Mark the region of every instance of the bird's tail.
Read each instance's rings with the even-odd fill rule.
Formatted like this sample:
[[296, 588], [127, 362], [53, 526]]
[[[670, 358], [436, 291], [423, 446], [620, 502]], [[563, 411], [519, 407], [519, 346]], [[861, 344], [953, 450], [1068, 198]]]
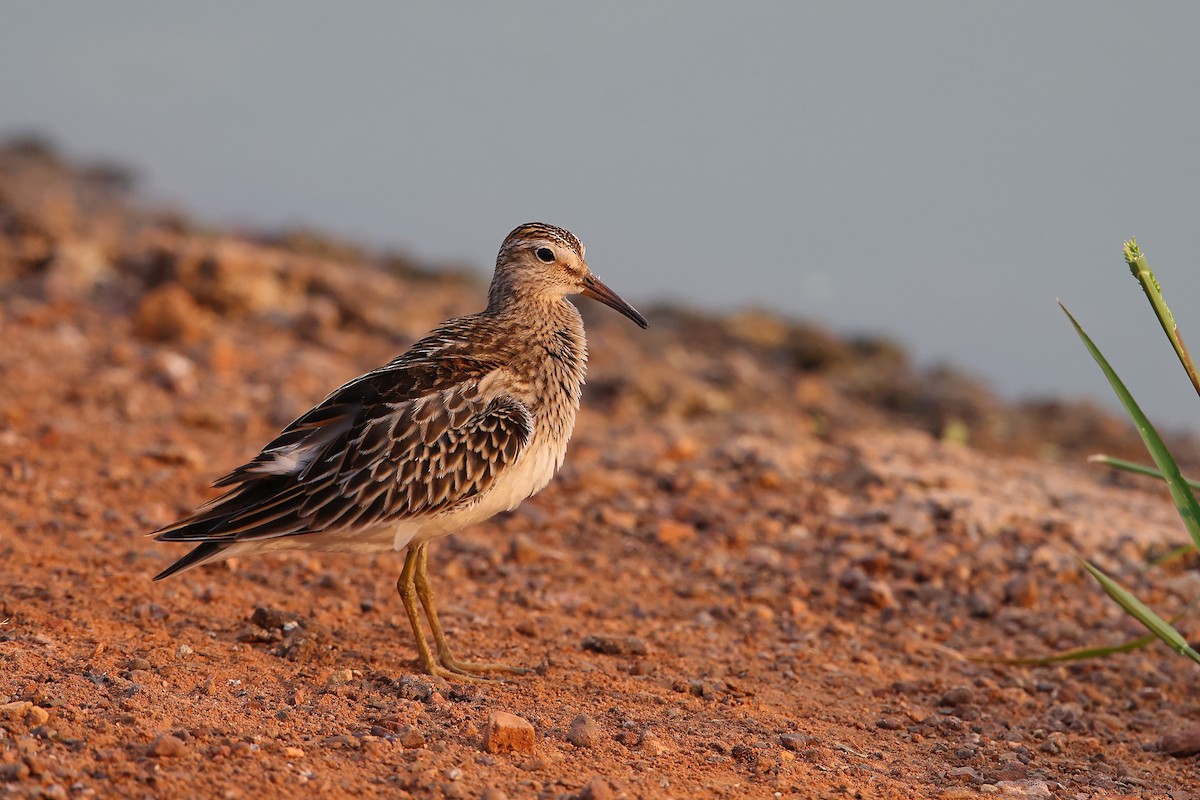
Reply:
[[222, 558], [221, 552], [231, 546], [232, 542], [210, 542], [201, 542], [184, 556], [154, 577], [155, 581], [162, 580], [175, 574]]

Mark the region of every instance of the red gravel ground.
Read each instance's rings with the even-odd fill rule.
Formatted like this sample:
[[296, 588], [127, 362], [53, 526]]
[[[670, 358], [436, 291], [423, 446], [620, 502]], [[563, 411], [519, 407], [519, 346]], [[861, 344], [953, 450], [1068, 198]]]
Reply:
[[[593, 361], [579, 426], [562, 475], [519, 510], [434, 545], [431, 571], [458, 654], [530, 665], [535, 673], [500, 684], [437, 683], [417, 673], [408, 624], [393, 589], [400, 557], [284, 554], [205, 568], [159, 584], [149, 579], [185, 551], [143, 536], [213, 495], [207, 482], [251, 456], [276, 430], [341, 382], [385, 360], [442, 318], [482, 306], [482, 286], [302, 235], [234, 239], [129, 207], [113, 170], [78, 169], [27, 143], [0, 152], [0, 797], [419, 797], [475, 798], [854, 797], [1200, 798], [1200, 671], [1161, 647], [1061, 667], [1010, 666], [976, 658], [1041, 654], [1140, 635], [1080, 570], [1074, 553], [1089, 555], [1166, 614], [1200, 594], [1195, 558], [1146, 569], [1147, 560], [1186, 539], [1162, 488], [1080, 465], [1081, 445], [1136, 453], [1127, 426], [1084, 408], [1051, 403], [1009, 409], [957, 377], [915, 373], [881, 343], [850, 343], [759, 314], [715, 321], [660, 308], [645, 333], [603, 308], [587, 308]], [[514, 714], [533, 728], [485, 733]]]

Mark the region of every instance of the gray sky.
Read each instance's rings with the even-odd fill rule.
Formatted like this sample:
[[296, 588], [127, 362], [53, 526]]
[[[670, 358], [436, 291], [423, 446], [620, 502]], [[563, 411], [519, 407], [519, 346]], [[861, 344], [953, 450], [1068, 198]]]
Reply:
[[850, 330], [884, 332], [905, 342], [922, 361], [947, 360], [985, 377], [1005, 394], [1111, 394], [1053, 302], [1061, 296], [1076, 313], [1150, 412], [1176, 425], [1200, 419], [1200, 405], [1120, 258], [1121, 240], [1137, 234], [1186, 333], [1200, 343], [1200, 228], [1200, 4], [1031, 3], [463, 3], [413, 9], [394, 3], [292, 1], [264, 3], [58, 2], [0, 4], [0, 132], [44, 130], [75, 155], [123, 159], [142, 170], [152, 191], [216, 222], [307, 223], [438, 261], [470, 263], [487, 272], [505, 232], [535, 218], [572, 228], [587, 244], [592, 267], [634, 304], [672, 298], [715, 309], [764, 306]]

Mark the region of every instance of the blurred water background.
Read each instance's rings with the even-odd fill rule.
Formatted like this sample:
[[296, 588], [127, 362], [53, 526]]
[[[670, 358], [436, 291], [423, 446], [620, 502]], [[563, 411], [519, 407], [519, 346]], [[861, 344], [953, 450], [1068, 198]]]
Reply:
[[519, 222], [540, 219], [569, 227], [584, 239], [595, 271], [636, 305], [670, 300], [717, 311], [755, 306], [828, 324], [839, 331], [881, 333], [901, 341], [921, 364], [947, 362], [982, 377], [1005, 396], [1091, 396], [1110, 406], [1111, 393], [1053, 301], [1066, 300], [1152, 415], [1167, 424], [1200, 428], [1198, 401], [1121, 259], [1121, 240], [1137, 234], [1186, 333], [1200, 343], [1200, 92], [1200, 5], [1097, 2], [728, 4], [707, 0], [676, 2], [408, 4], [292, 2], [120, 2], [6, 3], [0, 7], [0, 135], [40, 131], [75, 156], [122, 160], [140, 171], [146, 191], [215, 223], [271, 227], [308, 225], [429, 260], [488, 273], [500, 239]]

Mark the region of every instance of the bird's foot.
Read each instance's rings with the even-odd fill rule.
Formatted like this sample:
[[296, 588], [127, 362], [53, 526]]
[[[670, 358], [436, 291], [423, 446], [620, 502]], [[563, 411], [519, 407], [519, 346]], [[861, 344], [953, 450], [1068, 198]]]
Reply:
[[485, 683], [503, 679], [495, 673], [505, 673], [515, 675], [527, 674], [533, 671], [529, 669], [497, 662], [472, 662], [460, 661], [447, 651], [441, 651], [436, 661], [431, 658], [421, 666], [428, 674], [450, 680], [462, 680], [470, 682]]

